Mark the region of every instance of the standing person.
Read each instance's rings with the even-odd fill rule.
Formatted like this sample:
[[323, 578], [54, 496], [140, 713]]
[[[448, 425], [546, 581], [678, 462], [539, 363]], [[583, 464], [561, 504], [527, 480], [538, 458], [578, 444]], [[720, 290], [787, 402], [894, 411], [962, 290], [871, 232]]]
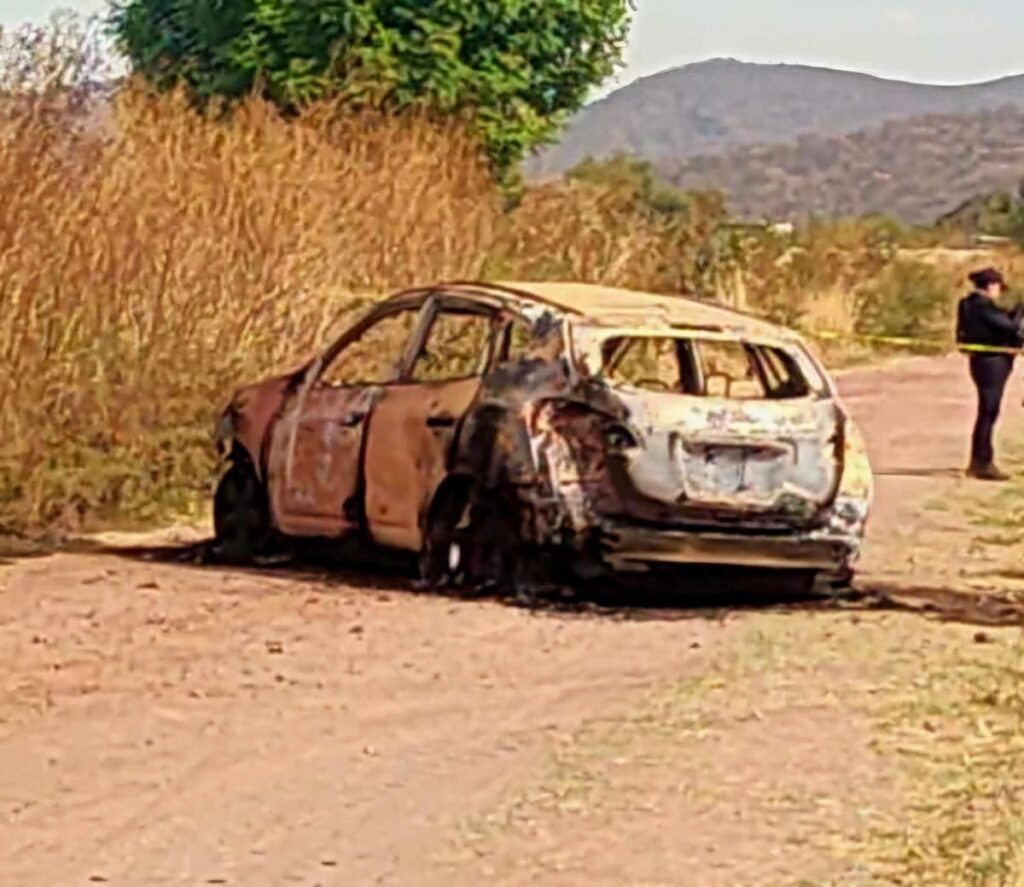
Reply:
[[[1024, 342], [1021, 326], [1024, 308], [1019, 307], [1010, 313], [995, 303], [1008, 286], [1001, 273], [990, 267], [968, 275], [974, 290], [958, 304], [957, 340], [960, 344], [1004, 348], [1020, 348]], [[967, 471], [968, 477], [1001, 482], [1009, 477], [994, 464], [993, 434], [1000, 411], [1005, 390], [1014, 362], [1014, 354], [967, 350], [971, 377], [977, 390], [978, 400], [977, 415], [972, 437], [970, 462]]]

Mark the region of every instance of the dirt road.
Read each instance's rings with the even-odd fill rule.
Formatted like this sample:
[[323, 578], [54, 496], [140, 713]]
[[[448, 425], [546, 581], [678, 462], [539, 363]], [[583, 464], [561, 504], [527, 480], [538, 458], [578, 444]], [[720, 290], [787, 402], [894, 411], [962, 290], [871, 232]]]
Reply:
[[[853, 834], [901, 803], [892, 762], [872, 750], [870, 725], [855, 702], [878, 683], [873, 663], [858, 651], [866, 634], [903, 646], [910, 631], [944, 633], [953, 642], [971, 628], [928, 624], [915, 614], [849, 608], [762, 606], [710, 609], [647, 607], [535, 613], [495, 603], [467, 603], [414, 594], [403, 575], [342, 575], [317, 567], [251, 573], [85, 549], [41, 556], [0, 555], [0, 883], [5, 885], [314, 884], [766, 884], [864, 877], [855, 858], [818, 840], [823, 834]], [[929, 500], [956, 494], [971, 406], [961, 360], [952, 356], [845, 375], [840, 387], [866, 432], [881, 477], [865, 567], [867, 583], [948, 580], [964, 537], [942, 537], [949, 557], [921, 563]], [[1007, 411], [1019, 411], [1021, 391], [1012, 390]]]

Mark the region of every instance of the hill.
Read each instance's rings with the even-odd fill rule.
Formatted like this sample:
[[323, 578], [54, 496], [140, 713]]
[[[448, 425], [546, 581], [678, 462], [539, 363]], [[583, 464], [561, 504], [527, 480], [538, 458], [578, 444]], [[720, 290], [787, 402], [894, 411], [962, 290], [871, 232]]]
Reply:
[[725, 193], [730, 211], [743, 218], [800, 219], [813, 214], [832, 217], [884, 213], [912, 223], [930, 223], [979, 194], [1015, 187], [1024, 175], [1024, 109], [1011, 107], [970, 115], [931, 115], [890, 123], [842, 136], [803, 136], [791, 144], [747, 146], [725, 154], [658, 163], [659, 171], [672, 183], [684, 189], [715, 189]]
[[876, 126], [892, 120], [938, 114], [947, 115], [972, 114], [1010, 104], [1024, 106], [1024, 74], [973, 85], [940, 86], [888, 80], [864, 74], [800, 65], [765, 65], [718, 59], [669, 70], [637, 81], [586, 107], [570, 122], [559, 144], [544, 151], [527, 166], [532, 176], [561, 174], [589, 155], [599, 159], [622, 151], [653, 160], [715, 154], [750, 144], [790, 142], [803, 135], [834, 136]]

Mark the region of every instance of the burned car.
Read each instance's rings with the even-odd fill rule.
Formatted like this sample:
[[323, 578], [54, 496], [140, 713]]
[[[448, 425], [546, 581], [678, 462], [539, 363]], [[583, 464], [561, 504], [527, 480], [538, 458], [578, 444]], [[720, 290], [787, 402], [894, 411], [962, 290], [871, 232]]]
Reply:
[[239, 390], [219, 422], [216, 439], [228, 463], [213, 503], [216, 537], [224, 556], [240, 562], [257, 556], [273, 537], [357, 537], [371, 544], [417, 552], [424, 584], [474, 587], [535, 581], [539, 571], [579, 577], [680, 565], [731, 566], [784, 571], [831, 583], [849, 581], [863, 536], [872, 492], [871, 471], [861, 435], [841, 403], [828, 375], [798, 334], [707, 301], [579, 284], [458, 282], [408, 290], [379, 303], [321, 354], [294, 372]]

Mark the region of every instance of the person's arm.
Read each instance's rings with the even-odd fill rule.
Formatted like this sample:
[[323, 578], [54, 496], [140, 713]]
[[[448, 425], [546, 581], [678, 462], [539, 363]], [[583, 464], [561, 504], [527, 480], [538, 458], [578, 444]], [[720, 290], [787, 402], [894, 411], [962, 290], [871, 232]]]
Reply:
[[989, 300], [980, 300], [976, 308], [978, 317], [986, 326], [1019, 337], [1021, 332], [1021, 325], [1020, 320], [1016, 319]]

